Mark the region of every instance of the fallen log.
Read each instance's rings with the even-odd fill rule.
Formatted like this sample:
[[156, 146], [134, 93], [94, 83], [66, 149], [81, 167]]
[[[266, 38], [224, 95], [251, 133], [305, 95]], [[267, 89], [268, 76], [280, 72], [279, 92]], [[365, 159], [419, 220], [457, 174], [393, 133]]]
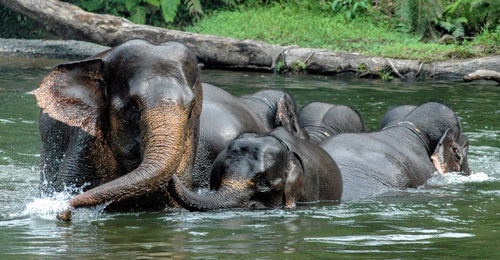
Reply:
[[477, 70], [465, 76], [464, 77], [464, 81], [468, 82], [476, 80], [482, 80], [480, 79], [486, 80], [490, 80], [495, 81], [500, 84], [500, 72], [498, 72], [490, 70]]
[[303, 71], [309, 73], [319, 73], [323, 74], [355, 77], [366, 76], [383, 77], [389, 75], [395, 75], [404, 79], [461, 79], [466, 75], [480, 69], [500, 68], [500, 56], [444, 62], [431, 62], [423, 64], [415, 60], [393, 59], [334, 52], [321, 49], [303, 48], [296, 46], [279, 46], [252, 40], [240, 40], [229, 38], [209, 35], [205, 35], [135, 24], [123, 18], [108, 15], [89, 13], [71, 4], [55, 0], [0, 0], [0, 3], [15, 11], [19, 12], [38, 22], [48, 30], [61, 36], [65, 39], [80, 39], [108, 46], [115, 46], [128, 40], [138, 38], [147, 40], [153, 43], [160, 43], [166, 41], [175, 41], [182, 42], [194, 51], [200, 61], [208, 68], [273, 71], [286, 72]]

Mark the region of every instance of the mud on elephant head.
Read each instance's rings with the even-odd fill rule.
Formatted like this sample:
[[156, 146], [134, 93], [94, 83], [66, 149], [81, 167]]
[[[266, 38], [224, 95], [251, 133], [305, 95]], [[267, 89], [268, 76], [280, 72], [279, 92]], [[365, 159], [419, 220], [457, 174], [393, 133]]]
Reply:
[[183, 207], [192, 211], [202, 211], [229, 208], [255, 208], [284, 207], [293, 208], [299, 202], [316, 202], [321, 200], [336, 201], [340, 200], [342, 193], [342, 178], [335, 162], [325, 151], [315, 144], [293, 135], [283, 127], [279, 127], [268, 134], [262, 135], [251, 133], [246, 133], [233, 140], [225, 150], [218, 156], [213, 165], [210, 179], [212, 192], [204, 194], [199, 194], [188, 190], [174, 175], [169, 184], [169, 191], [173, 198]]
[[89, 207], [106, 203], [121, 204], [128, 199], [159, 192], [158, 200], [165, 194], [161, 189], [170, 179], [172, 175], [178, 175], [184, 185], [190, 186], [193, 161], [199, 127], [202, 99], [202, 89], [199, 77], [199, 68], [195, 57], [183, 44], [171, 42], [155, 46], [143, 40], [133, 40], [83, 61], [59, 65], [42, 81], [39, 88], [34, 91], [40, 110], [39, 124], [42, 140], [41, 163], [41, 189], [46, 193], [62, 190], [66, 187], [83, 187], [86, 191], [69, 200], [69, 209], [59, 215], [59, 219], [68, 220], [71, 216], [71, 208]]

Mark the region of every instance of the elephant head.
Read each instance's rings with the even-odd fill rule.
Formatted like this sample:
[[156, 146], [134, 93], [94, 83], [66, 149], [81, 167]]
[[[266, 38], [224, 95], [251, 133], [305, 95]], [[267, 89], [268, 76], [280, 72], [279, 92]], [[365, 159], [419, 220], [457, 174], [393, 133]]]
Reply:
[[[471, 172], [468, 163], [467, 156], [469, 144], [467, 137], [462, 134], [460, 128], [460, 124], [455, 116], [448, 115], [443, 117], [448, 120], [441, 120], [444, 121], [451, 120], [456, 123], [443, 128], [446, 131], [441, 135], [434, 151], [430, 158], [437, 171], [443, 174], [449, 172], [462, 172], [469, 176]], [[414, 105], [399, 105], [388, 110], [381, 121], [380, 129], [381, 128], [389, 127], [396, 122], [403, 120], [408, 114], [418, 107]], [[441, 107], [445, 107], [444, 105], [437, 103], [431, 103], [429, 104]]]
[[[67, 185], [90, 183], [86, 191], [69, 200], [70, 209], [60, 214], [58, 218], [66, 220], [71, 218], [71, 208], [88, 207], [111, 202], [118, 202], [157, 191], [176, 173], [184, 185], [191, 186], [191, 175], [198, 131], [202, 100], [202, 90], [199, 76], [199, 68], [195, 57], [183, 44], [171, 42], [156, 46], [142, 40], [133, 40], [116, 47], [111, 50], [84, 61], [59, 65], [43, 80], [38, 89], [33, 92], [41, 109], [40, 127], [42, 134], [42, 157], [52, 158], [59, 157], [59, 161], [50, 167], [42, 167], [43, 175], [49, 180], [64, 180], [53, 183], [47, 182], [48, 186], [60, 184]], [[63, 151], [55, 151], [59, 156], [51, 156], [52, 151], [43, 149], [55, 145], [46, 142], [59, 140], [50, 136], [58, 133], [62, 135], [61, 139]]]
[[189, 210], [196, 211], [201, 211], [226, 208], [248, 208], [281, 207], [294, 208], [297, 202], [313, 202], [321, 200], [338, 201], [342, 194], [342, 178], [338, 166], [333, 160], [323, 149], [307, 140], [303, 140], [301, 135], [297, 136], [282, 127], [279, 127], [267, 135], [259, 135], [251, 133], [243, 134], [232, 141], [224, 151], [220, 153], [212, 166], [210, 183], [211, 189], [216, 191], [206, 194], [198, 194], [190, 191], [177, 180], [174, 176], [169, 183], [169, 192], [180, 205]]
[[443, 135], [438, 143], [434, 152], [430, 157], [436, 169], [439, 173], [444, 174], [450, 172], [462, 172], [466, 175], [470, 175], [471, 171], [468, 165], [468, 161], [467, 157], [469, 145], [469, 141], [464, 135], [460, 134], [458, 138], [457, 138], [459, 130], [456, 127], [451, 129], [447, 129]]
[[196, 211], [202, 211], [227, 208], [250, 208], [273, 207], [285, 205], [289, 207], [294, 207], [304, 184], [302, 161], [297, 154], [287, 149], [286, 145], [275, 137], [246, 133], [232, 141], [228, 147], [218, 156], [212, 168], [211, 189], [217, 190], [206, 194], [198, 194], [189, 190], [183, 185], [174, 176], [169, 184], [169, 192], [180, 205], [189, 210]]
[[[453, 110], [446, 105], [434, 102], [429, 102], [420, 105], [412, 110], [405, 116], [403, 120], [408, 121], [415, 122], [417, 126], [425, 132], [426, 137], [429, 141], [428, 146], [429, 151], [429, 156], [436, 170], [442, 174], [449, 172], [462, 172], [469, 176], [471, 172], [468, 165], [467, 155], [469, 144], [468, 139], [463, 135], [460, 122]], [[385, 126], [387, 128], [392, 126]]]

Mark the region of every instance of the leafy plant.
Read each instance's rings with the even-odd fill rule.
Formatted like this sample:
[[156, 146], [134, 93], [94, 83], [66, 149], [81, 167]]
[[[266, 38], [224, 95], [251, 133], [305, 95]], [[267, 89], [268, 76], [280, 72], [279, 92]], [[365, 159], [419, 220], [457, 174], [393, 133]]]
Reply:
[[495, 30], [495, 26], [499, 25], [500, 19], [500, 1], [496, 0], [458, 0], [449, 4], [445, 7], [443, 19], [439, 20], [439, 25], [448, 32], [453, 34], [453, 36], [457, 36], [474, 35], [481, 32], [484, 29], [491, 30]]
[[[90, 12], [106, 13], [127, 18], [135, 23], [142, 24], [149, 24], [157, 26], [165, 26], [172, 23], [183, 24], [188, 23], [192, 20], [197, 18], [204, 13], [201, 0], [83, 0], [79, 1], [69, 0], [65, 0], [71, 2]], [[203, 3], [212, 8], [225, 5], [230, 6], [234, 6], [237, 0], [210, 0]]]
[[0, 26], [0, 38], [20, 38], [31, 39], [42, 38], [46, 36], [46, 32], [39, 26], [34, 22], [30, 19], [24, 16], [9, 9], [2, 5], [0, 5], [0, 16], [3, 18], [0, 18], [1, 21]]
[[435, 39], [435, 33], [436, 31], [434, 27], [436, 21], [442, 17], [442, 8], [440, 0], [398, 0], [396, 12], [400, 19], [400, 23], [399, 26], [401, 31], [407, 32], [411, 32], [416, 33], [423, 36], [433, 36]]
[[337, 13], [342, 13], [346, 19], [348, 21], [370, 10], [371, 6], [371, 3], [367, 0], [334, 0], [331, 5], [332, 10]]

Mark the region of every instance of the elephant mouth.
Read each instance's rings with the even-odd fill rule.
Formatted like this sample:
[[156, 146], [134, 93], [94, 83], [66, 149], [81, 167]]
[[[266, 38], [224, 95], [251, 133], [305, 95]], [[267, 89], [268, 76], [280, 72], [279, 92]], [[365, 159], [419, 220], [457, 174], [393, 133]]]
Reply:
[[451, 172], [456, 172], [460, 171], [460, 167], [458, 164], [454, 163], [450, 164], [443, 161], [442, 163], [442, 161], [437, 154], [434, 154], [430, 157], [436, 171], [443, 175], [444, 175]]
[[433, 164], [436, 171], [443, 175], [445, 174], [444, 168], [445, 170], [446, 168], [446, 164], [442, 165], [436, 153], [431, 156], [431, 160]]

